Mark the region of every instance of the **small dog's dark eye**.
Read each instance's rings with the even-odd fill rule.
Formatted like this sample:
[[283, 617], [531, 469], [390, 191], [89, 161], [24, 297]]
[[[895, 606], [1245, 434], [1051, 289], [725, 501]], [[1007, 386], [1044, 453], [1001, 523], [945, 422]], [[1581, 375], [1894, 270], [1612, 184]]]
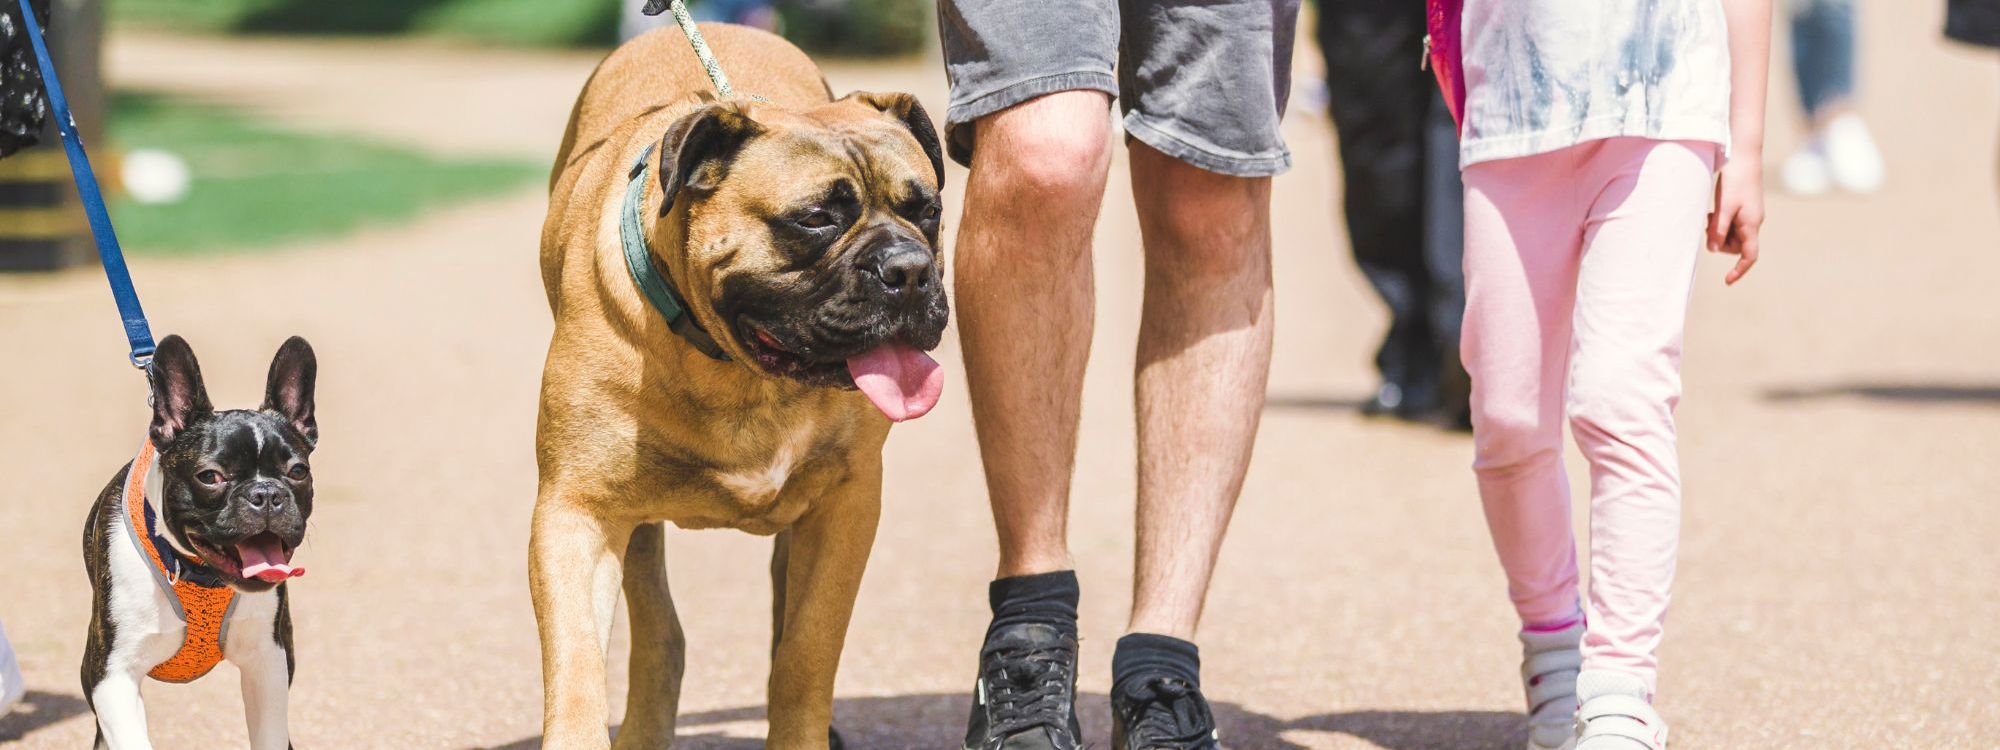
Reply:
[[836, 222], [834, 215], [826, 210], [814, 209], [797, 219], [795, 223], [802, 227], [809, 229], [819, 229], [833, 226]]
[[289, 478], [295, 481], [303, 481], [309, 474], [309, 470], [306, 464], [301, 463], [293, 465], [288, 471], [287, 474]]
[[226, 478], [217, 470], [210, 469], [199, 472], [196, 476], [197, 481], [208, 486], [214, 486], [219, 485], [226, 481]]

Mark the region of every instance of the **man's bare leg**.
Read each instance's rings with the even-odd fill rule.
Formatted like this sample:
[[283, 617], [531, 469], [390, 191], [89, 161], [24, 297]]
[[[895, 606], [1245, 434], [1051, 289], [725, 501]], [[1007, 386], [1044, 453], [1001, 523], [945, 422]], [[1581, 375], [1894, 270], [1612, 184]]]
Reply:
[[1051, 94], [980, 119], [955, 262], [955, 297], [972, 407], [1000, 549], [998, 578], [1071, 569], [1066, 541], [1067, 502], [1076, 450], [1082, 383], [1092, 333], [1094, 297], [1090, 246], [1110, 163], [1108, 96], [1091, 90]]
[[1130, 142], [1132, 181], [1146, 253], [1145, 288], [1135, 381], [1138, 430], [1137, 546], [1133, 610], [1128, 632], [1159, 634], [1192, 641], [1217, 555], [1244, 478], [1263, 407], [1272, 347], [1273, 325], [1269, 178], [1238, 178], [1200, 170], [1134, 140]]

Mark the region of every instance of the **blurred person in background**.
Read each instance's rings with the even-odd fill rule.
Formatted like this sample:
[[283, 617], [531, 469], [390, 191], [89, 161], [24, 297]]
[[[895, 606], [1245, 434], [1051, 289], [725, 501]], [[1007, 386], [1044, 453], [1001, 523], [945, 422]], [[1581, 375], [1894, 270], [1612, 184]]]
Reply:
[[[688, 9], [697, 22], [720, 22], [733, 23], [773, 31], [777, 30], [777, 14], [771, 0], [689, 0]], [[674, 17], [668, 12], [653, 17], [642, 13], [647, 0], [621, 0], [620, 40], [628, 40], [656, 28], [675, 25]]]
[[1857, 30], [1855, 0], [1789, 0], [1793, 69], [1803, 110], [1811, 130], [1799, 148], [1786, 160], [1781, 174], [1787, 191], [1801, 195], [1820, 195], [1834, 188], [1865, 194], [1878, 190], [1884, 180], [1884, 162], [1868, 128], [1856, 110]]
[[1949, 0], [1947, 10], [1946, 37], [1973, 45], [1991, 48], [2000, 48], [2000, 0]]
[[1414, 62], [1424, 56], [1425, 4], [1411, 0], [1321, 0], [1316, 37], [1325, 59], [1328, 112], [1337, 130], [1344, 185], [1344, 207], [1353, 258], [1389, 311], [1390, 324], [1374, 360], [1382, 381], [1363, 407], [1364, 414], [1440, 423], [1455, 429], [1469, 429], [1469, 386], [1458, 356], [1459, 330], [1465, 302], [1462, 270], [1463, 222], [1456, 127], [1429, 73]]

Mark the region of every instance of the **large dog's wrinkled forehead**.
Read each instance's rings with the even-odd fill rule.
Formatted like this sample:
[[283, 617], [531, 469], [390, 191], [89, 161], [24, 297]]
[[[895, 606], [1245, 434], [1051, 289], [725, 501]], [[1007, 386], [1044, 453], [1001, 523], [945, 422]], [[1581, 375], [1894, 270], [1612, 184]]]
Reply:
[[942, 155], [933, 125], [920, 105], [910, 95], [859, 93], [805, 111], [793, 111], [762, 103], [734, 102], [708, 104], [676, 121], [664, 136], [658, 168], [668, 210], [684, 192], [694, 201], [724, 195], [734, 205], [776, 213], [818, 199], [843, 180], [863, 203], [895, 202], [913, 198], [934, 199], [943, 184]]

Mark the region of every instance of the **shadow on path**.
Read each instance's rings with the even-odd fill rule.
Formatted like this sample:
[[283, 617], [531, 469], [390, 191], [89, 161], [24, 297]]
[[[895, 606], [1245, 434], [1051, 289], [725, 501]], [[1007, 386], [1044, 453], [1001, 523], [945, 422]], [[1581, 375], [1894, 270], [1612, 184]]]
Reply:
[[73, 716], [88, 712], [90, 706], [78, 696], [31, 690], [25, 693], [21, 702], [10, 711], [0, 716], [0, 742], [19, 740], [33, 732]]
[[1323, 395], [1295, 393], [1271, 393], [1266, 395], [1266, 411], [1305, 411], [1358, 412], [1367, 400], [1365, 397], [1338, 397]]
[[[1489, 711], [1361, 711], [1323, 714], [1287, 720], [1252, 712], [1234, 704], [1219, 703], [1212, 706], [1226, 746], [1232, 750], [1307, 750], [1284, 735], [1297, 731], [1350, 735], [1390, 750], [1513, 750], [1526, 744], [1525, 724], [1521, 714]], [[945, 750], [961, 747], [963, 728], [971, 704], [965, 694], [922, 694], [902, 696], [840, 699], [835, 702], [836, 723], [849, 750]], [[764, 707], [754, 706], [682, 715], [675, 750], [761, 750], [763, 739], [746, 734], [763, 732]], [[1108, 697], [1100, 693], [1079, 696], [1080, 718], [1088, 740], [1100, 740], [1109, 735]], [[507, 744], [470, 750], [534, 750], [542, 745], [538, 736]]]
[[1829, 398], [1856, 397], [1892, 402], [1942, 404], [1963, 404], [2000, 406], [2000, 385], [1984, 384], [1907, 383], [1847, 383], [1817, 386], [1793, 386], [1768, 388], [1763, 392], [1766, 400], [1779, 403], [1823, 400]]

